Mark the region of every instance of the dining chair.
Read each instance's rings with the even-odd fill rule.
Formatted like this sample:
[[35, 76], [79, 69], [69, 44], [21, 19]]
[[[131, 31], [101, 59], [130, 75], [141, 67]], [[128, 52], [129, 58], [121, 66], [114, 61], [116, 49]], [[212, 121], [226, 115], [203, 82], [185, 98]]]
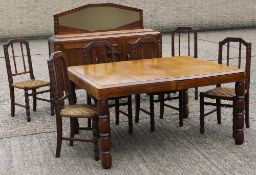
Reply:
[[[197, 35], [197, 31], [190, 27], [177, 27], [176, 29], [171, 32], [171, 48], [172, 56], [182, 56], [180, 55], [192, 56], [195, 58], [199, 57], [198, 56], [198, 44]], [[195, 88], [195, 100], [198, 100], [198, 88]], [[176, 46], [175, 37], [177, 34], [178, 36], [178, 43]], [[182, 41], [184, 41], [184, 38], [187, 43], [187, 45], [183, 45]], [[177, 50], [178, 54], [176, 52]]]
[[[112, 62], [119, 61], [116, 56], [116, 52], [115, 50], [116, 46], [108, 42], [104, 41], [92, 41], [84, 46], [83, 49], [83, 56], [85, 64], [96, 64]], [[120, 113], [128, 117], [128, 130], [130, 134], [133, 133], [132, 109], [132, 97], [130, 96], [123, 96], [125, 97], [121, 97], [109, 99], [110, 101], [109, 107], [115, 107], [115, 115], [116, 119], [115, 121], [116, 125], [119, 125], [119, 115]], [[94, 98], [89, 95], [91, 94], [87, 94], [87, 100], [88, 104], [92, 103], [91, 98], [92, 100], [93, 98], [96, 103], [98, 101]], [[127, 106], [127, 112], [124, 111], [119, 108], [122, 106]]]
[[[70, 146], [73, 146], [73, 142], [75, 141], [88, 142], [92, 142], [94, 145], [94, 156], [95, 160], [99, 160], [99, 156], [98, 139], [99, 135], [98, 126], [98, 115], [96, 107], [91, 105], [85, 104], [76, 104], [76, 97], [72, 92], [70, 82], [68, 79], [68, 74], [64, 55], [61, 51], [57, 51], [59, 52], [52, 53], [48, 61], [48, 65], [50, 80], [51, 89], [53, 93], [54, 99], [55, 111], [56, 117], [57, 139], [56, 153], [55, 157], [60, 157], [61, 148], [62, 140], [67, 140], [70, 142]], [[69, 118], [70, 120], [70, 137], [63, 137], [62, 119]], [[82, 118], [86, 119], [91, 118], [92, 120], [92, 127], [79, 127], [76, 125], [76, 121], [78, 118]], [[84, 138], [78, 137], [80, 138], [75, 138], [75, 134], [77, 130], [92, 130], [93, 137]]]
[[[49, 85], [49, 81], [39, 80], [35, 79], [33, 71], [32, 63], [29, 44], [27, 40], [19, 38], [21, 39], [10, 39], [7, 43], [3, 45], [5, 59], [8, 78], [10, 92], [11, 106], [11, 116], [14, 117], [15, 113], [15, 106], [24, 107], [26, 110], [27, 122], [31, 121], [30, 113], [29, 96], [33, 96], [33, 111], [36, 111], [37, 104], [37, 100], [45, 101], [51, 103], [51, 115], [54, 115], [54, 108], [53, 101], [43, 98], [38, 97], [37, 95], [45, 93], [50, 93], [50, 100], [52, 96], [50, 92]], [[15, 102], [15, 88], [24, 90], [25, 101], [25, 105]], [[37, 91], [38, 89], [45, 88], [43, 87], [49, 88], [45, 90]], [[25, 80], [14, 81], [18, 78], [21, 79], [23, 78]]]
[[[193, 29], [190, 27], [179, 27], [177, 28], [171, 32], [171, 53], [173, 57], [176, 56], [186, 55], [187, 56], [192, 56], [196, 59], [198, 55], [197, 38], [197, 31]], [[177, 96], [175, 92], [173, 93], [163, 94], [160, 98], [160, 116], [161, 120], [163, 118], [164, 110], [165, 107], [168, 107], [172, 109], [176, 110], [180, 112], [180, 107], [175, 106], [168, 103], [170, 101], [177, 100], [181, 98], [179, 93]], [[189, 101], [188, 92], [187, 90], [183, 92], [184, 94], [185, 105], [188, 105], [188, 99]], [[183, 117], [187, 118], [189, 114], [189, 110], [188, 106], [184, 107], [183, 110], [185, 110]], [[195, 88], [195, 100], [199, 99], [198, 98], [198, 88]], [[178, 36], [178, 40], [176, 43], [175, 37], [177, 34]], [[183, 45], [185, 44], [181, 42], [184, 41], [188, 44], [187, 45]], [[190, 41], [193, 40], [193, 42]]]
[[[237, 68], [245, 69], [245, 73], [246, 77], [245, 82], [245, 123], [247, 128], [249, 128], [249, 98], [250, 78], [251, 56], [251, 43], [246, 42], [241, 38], [228, 37], [223, 40], [219, 42], [219, 47], [218, 64], [225, 64], [224, 61], [225, 61], [227, 66], [234, 65], [236, 64]], [[224, 87], [219, 83], [216, 87], [205, 92], [200, 92], [200, 132], [203, 133], [205, 132], [204, 124], [205, 126], [204, 118], [212, 113], [217, 112], [217, 123], [221, 125], [221, 107], [233, 107], [234, 105], [226, 102], [230, 101], [234, 102], [235, 93], [235, 89], [228, 87]], [[206, 113], [205, 114], [204, 107], [206, 105], [214, 106], [217, 107], [213, 110]], [[233, 57], [234, 53], [232, 55], [231, 50], [238, 50], [238, 57]], [[204, 98], [215, 100], [215, 102], [205, 102]], [[226, 59], [224, 59], [224, 51], [226, 51]], [[237, 47], [234, 45], [237, 44]], [[245, 54], [245, 57], [242, 55]]]
[[[131, 43], [131, 55], [127, 56], [132, 60], [143, 59], [158, 58], [162, 57], [161, 45], [161, 41], [154, 38], [141, 38], [136, 41], [133, 43]], [[139, 123], [139, 119], [140, 111], [141, 111], [149, 115], [150, 117], [150, 130], [153, 131], [155, 130], [154, 109], [154, 103], [160, 102], [160, 99], [163, 95], [163, 93], [151, 93], [146, 95], [150, 96], [149, 97], [150, 101], [150, 107], [149, 111], [144, 109], [140, 107], [140, 94], [136, 94], [135, 97], [135, 103], [136, 107], [135, 114], [135, 123]], [[181, 124], [182, 122], [182, 118], [180, 118], [181, 120]]]

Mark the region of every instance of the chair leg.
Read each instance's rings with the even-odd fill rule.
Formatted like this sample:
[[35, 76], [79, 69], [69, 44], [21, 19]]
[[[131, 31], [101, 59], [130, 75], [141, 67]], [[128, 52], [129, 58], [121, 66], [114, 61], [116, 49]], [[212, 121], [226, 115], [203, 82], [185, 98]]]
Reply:
[[75, 134], [79, 134], [79, 126], [80, 128], [78, 118], [76, 118], [74, 119], [74, 123], [75, 129], [74, 127]]
[[[76, 126], [74, 118], [70, 118], [70, 138], [74, 138], [75, 132], [75, 126], [76, 128], [75, 124]], [[70, 141], [69, 145], [72, 146], [73, 146], [73, 141], [70, 140]]]
[[220, 99], [216, 99], [217, 115], [217, 120], [218, 124], [221, 124], [221, 100]]
[[184, 95], [184, 91], [179, 91], [179, 126], [182, 127], [183, 125], [184, 111], [184, 100], [185, 102]]
[[98, 117], [93, 117], [92, 120], [92, 129], [94, 141], [93, 140], [94, 148], [94, 158], [97, 162], [99, 159], [99, 149], [98, 142], [99, 134], [98, 121]]
[[162, 94], [158, 96], [158, 98], [160, 102], [160, 119], [163, 119], [164, 109], [164, 94]]
[[154, 112], [154, 95], [150, 95], [150, 127], [151, 131], [154, 131], [155, 129]]
[[132, 109], [132, 100], [130, 95], [128, 98], [128, 122], [129, 130], [129, 134], [132, 134], [133, 132], [133, 124]]
[[198, 100], [198, 88], [196, 86], [195, 91], [195, 100]]
[[56, 117], [57, 132], [57, 140], [56, 153], [55, 157], [60, 157], [61, 148], [62, 142], [62, 120], [63, 119], [59, 118]]
[[33, 111], [36, 111], [37, 102], [36, 95], [36, 89], [32, 89], [33, 99]]
[[135, 123], [138, 123], [139, 121], [140, 106], [140, 94], [136, 94], [135, 97], [135, 103], [136, 107], [135, 112]]
[[204, 98], [203, 93], [200, 93], [200, 132], [202, 135], [205, 131], [204, 124]]
[[11, 106], [11, 116], [14, 117], [15, 113], [15, 99], [14, 88], [10, 88], [10, 92]]
[[30, 112], [29, 100], [28, 89], [24, 89], [25, 102], [26, 110], [27, 122], [30, 122], [31, 121]]
[[249, 94], [246, 94], [245, 97], [245, 120], [246, 128], [249, 128], [250, 127], [249, 122]]
[[188, 118], [189, 114], [189, 104], [188, 106], [189, 102], [189, 99], [188, 90], [185, 90], [183, 93], [183, 99], [184, 97], [183, 101], [184, 99], [183, 104], [184, 104], [183, 107], [184, 112], [182, 113], [184, 114], [183, 118]]
[[116, 116], [116, 122], [115, 120], [116, 125], [119, 125], [119, 99], [116, 99], [115, 102], [115, 116], [116, 114], [115, 118]]
[[[87, 95], [87, 104], [91, 105], [92, 104], [92, 100], [88, 94]], [[92, 126], [91, 122], [91, 118], [88, 118], [87, 123], [88, 128], [91, 128], [91, 124]]]
[[91, 118], [88, 118], [87, 120], [87, 124], [88, 128], [91, 128], [92, 126], [91, 122], [92, 124]]
[[51, 88], [50, 90], [50, 104], [51, 112], [51, 116], [54, 116], [54, 96]]

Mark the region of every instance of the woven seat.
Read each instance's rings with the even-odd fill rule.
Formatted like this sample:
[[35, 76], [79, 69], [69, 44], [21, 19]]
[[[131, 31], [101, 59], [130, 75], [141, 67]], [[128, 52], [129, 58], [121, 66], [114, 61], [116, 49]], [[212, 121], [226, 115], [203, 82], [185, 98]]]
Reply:
[[97, 116], [97, 111], [96, 107], [90, 105], [84, 104], [78, 104], [76, 105], [68, 105], [63, 108], [60, 113], [60, 116], [63, 117], [67, 117], [84, 118], [90, 118], [96, 116]]
[[216, 88], [209, 90], [205, 92], [203, 92], [205, 96], [214, 96], [214, 98], [218, 97], [229, 98], [233, 98], [235, 95], [235, 90], [234, 88], [220, 87], [216, 87]]
[[49, 86], [49, 82], [41, 80], [26, 80], [28, 81], [24, 81], [13, 83], [12, 86], [13, 87], [21, 89], [26, 89], [24, 88], [30, 89], [41, 88], [39, 87]]

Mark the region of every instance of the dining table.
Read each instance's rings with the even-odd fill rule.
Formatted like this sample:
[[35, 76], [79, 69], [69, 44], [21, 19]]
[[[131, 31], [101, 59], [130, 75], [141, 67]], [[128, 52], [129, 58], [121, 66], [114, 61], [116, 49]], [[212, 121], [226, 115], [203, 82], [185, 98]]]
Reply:
[[236, 67], [228, 66], [209, 61], [205, 58], [195, 58], [188, 56], [176, 56], [174, 57], [156, 58], [115, 62], [87, 65], [74, 66], [68, 67], [69, 80], [72, 83], [87, 91], [87, 93], [94, 97], [97, 101], [100, 147], [100, 157], [103, 168], [109, 168], [112, 166], [111, 143], [111, 133], [110, 114], [109, 110], [108, 99], [115, 97], [118, 97], [144, 93], [158, 93], [172, 91], [181, 91], [191, 88], [235, 82], [235, 92], [233, 112], [233, 131], [232, 135], [236, 144], [239, 145], [243, 144], [244, 140], [244, 111], [245, 71]]

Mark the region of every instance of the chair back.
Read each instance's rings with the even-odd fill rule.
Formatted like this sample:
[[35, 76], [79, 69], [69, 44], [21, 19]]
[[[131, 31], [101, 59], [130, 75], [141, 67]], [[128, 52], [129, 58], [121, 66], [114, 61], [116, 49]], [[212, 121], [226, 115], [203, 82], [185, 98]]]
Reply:
[[83, 47], [83, 56], [85, 64], [93, 64], [106, 63], [116, 61], [115, 56], [114, 50], [115, 46], [110, 43], [105, 41], [94, 41], [87, 44]]
[[[197, 38], [197, 31], [193, 29], [190, 27], [179, 27], [172, 31], [171, 33], [172, 41], [171, 39], [172, 45], [172, 56], [177, 56], [176, 52], [175, 52], [178, 48], [178, 56], [182, 55], [193, 56], [195, 58], [199, 57], [198, 56]], [[187, 46], [185, 44], [185, 47], [187, 47], [187, 53], [185, 55], [184, 52], [181, 52], [181, 43], [183, 40], [182, 41], [181, 36], [185, 35], [186, 40], [187, 42]], [[178, 35], [178, 46], [175, 45], [175, 36]], [[191, 53], [193, 48], [194, 52], [195, 53]], [[192, 43], [191, 40], [194, 40]], [[192, 37], [190, 36], [193, 35]]]
[[68, 74], [66, 65], [65, 61], [65, 57], [64, 55], [61, 51], [57, 51], [57, 52], [52, 53], [49, 60], [48, 61], [48, 66], [50, 81], [51, 90], [54, 98], [54, 103], [56, 114], [56, 116], [59, 116], [60, 111], [64, 108], [65, 103], [65, 99], [68, 99], [69, 103], [72, 104], [70, 84], [68, 78]]
[[16, 76], [20, 75], [29, 74], [29, 75], [31, 79], [35, 79], [33, 72], [31, 57], [29, 45], [29, 42], [24, 39], [12, 39], [7, 42], [7, 43], [3, 45], [4, 53], [5, 58], [6, 66], [8, 77], [9, 84], [12, 84], [13, 82], [13, 77]]
[[139, 38], [139, 39], [135, 41], [135, 42], [131, 44], [131, 54], [130, 59], [132, 60], [143, 59], [158, 58], [162, 57], [161, 45], [161, 41], [154, 38]]
[[[251, 57], [251, 43], [245, 42], [242, 38], [228, 37], [223, 40], [219, 42], [219, 48], [218, 63], [222, 65], [225, 60], [227, 66], [232, 65], [234, 66], [235, 65], [240, 69], [245, 69], [246, 78], [245, 83], [245, 87], [248, 91], [249, 90], [250, 82], [250, 77]], [[233, 55], [235, 54], [237, 54], [233, 52], [232, 54], [231, 50], [238, 50], [238, 55]], [[226, 58], [227, 59], [223, 58], [224, 52], [226, 50]], [[224, 48], [225, 46], [226, 48], [225, 50]], [[233, 45], [236, 44], [237, 46]]]

